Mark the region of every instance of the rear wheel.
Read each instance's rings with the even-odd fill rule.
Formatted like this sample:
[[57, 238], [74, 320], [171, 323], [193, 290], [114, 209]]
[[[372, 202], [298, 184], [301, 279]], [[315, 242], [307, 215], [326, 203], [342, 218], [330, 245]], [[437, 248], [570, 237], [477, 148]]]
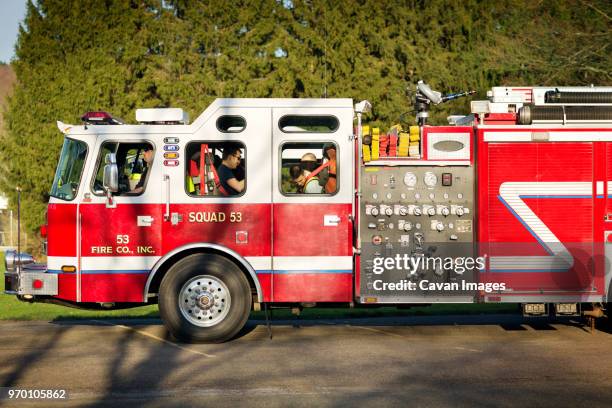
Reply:
[[184, 258], [172, 266], [160, 284], [159, 304], [160, 314], [167, 329], [177, 338], [184, 341], [207, 342], [213, 343], [227, 341], [237, 334], [247, 321], [251, 307], [251, 296], [249, 283], [240, 268], [227, 258], [214, 254], [194, 254]]

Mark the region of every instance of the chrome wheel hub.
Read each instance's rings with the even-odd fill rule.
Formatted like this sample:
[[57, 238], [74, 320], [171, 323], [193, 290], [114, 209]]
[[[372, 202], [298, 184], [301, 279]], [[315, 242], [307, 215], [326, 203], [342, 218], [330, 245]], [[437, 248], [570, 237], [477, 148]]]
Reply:
[[180, 291], [178, 302], [179, 309], [184, 317], [191, 323], [197, 326], [206, 327], [214, 326], [224, 320], [230, 310], [231, 298], [228, 288], [223, 281], [215, 277], [208, 275], [201, 275], [192, 278], [185, 283]]

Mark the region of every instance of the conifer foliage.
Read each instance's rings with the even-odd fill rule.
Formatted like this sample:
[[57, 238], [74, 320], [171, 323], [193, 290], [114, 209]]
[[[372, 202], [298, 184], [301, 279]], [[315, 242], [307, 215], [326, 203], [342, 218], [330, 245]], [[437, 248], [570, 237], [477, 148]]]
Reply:
[[[182, 107], [194, 118], [217, 97], [343, 97], [372, 100], [374, 109], [368, 120], [385, 128], [398, 120], [401, 114], [413, 110], [410, 95], [418, 79], [424, 79], [435, 89], [443, 92], [477, 89], [481, 99], [488, 87], [502, 85], [612, 85], [610, 48], [612, 3], [602, 0], [571, 0], [560, 2], [494, 0], [436, 1], [410, 0], [238, 0], [234, 1], [154, 0], [29, 0], [27, 16], [21, 27], [13, 65], [19, 82], [7, 109], [0, 147], [0, 187], [14, 202], [16, 185], [23, 187], [23, 213], [27, 229], [34, 230], [44, 222], [44, 210], [62, 141], [55, 120], [78, 124], [81, 113], [91, 110], [106, 110], [131, 122], [137, 107]], [[436, 110], [432, 123], [441, 123], [449, 112], [466, 112], [469, 102], [460, 100]]]

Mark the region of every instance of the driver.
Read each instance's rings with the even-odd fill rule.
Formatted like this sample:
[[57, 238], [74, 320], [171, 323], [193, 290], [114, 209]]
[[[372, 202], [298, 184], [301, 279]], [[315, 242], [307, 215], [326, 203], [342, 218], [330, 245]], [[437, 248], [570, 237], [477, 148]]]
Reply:
[[154, 154], [153, 148], [150, 146], [145, 146], [143, 153], [143, 157], [145, 164], [143, 172], [141, 174], [140, 179], [132, 191], [130, 192], [139, 194], [144, 191], [144, 187], [150, 166], [153, 160]]

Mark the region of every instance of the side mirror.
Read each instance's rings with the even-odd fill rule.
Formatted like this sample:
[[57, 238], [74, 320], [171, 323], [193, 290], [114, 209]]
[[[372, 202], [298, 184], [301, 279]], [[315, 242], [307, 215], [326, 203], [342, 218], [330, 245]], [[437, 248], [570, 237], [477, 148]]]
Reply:
[[105, 158], [105, 162], [103, 178], [103, 185], [106, 190], [112, 192], [117, 192], [119, 187], [118, 186], [118, 169], [116, 161], [116, 154], [112, 153], [108, 153]]
[[105, 163], [103, 177], [103, 186], [106, 192], [107, 197], [106, 208], [116, 208], [116, 203], [111, 193], [117, 192], [119, 188], [119, 184], [118, 169], [116, 161], [116, 153], [108, 153], [105, 158]]

